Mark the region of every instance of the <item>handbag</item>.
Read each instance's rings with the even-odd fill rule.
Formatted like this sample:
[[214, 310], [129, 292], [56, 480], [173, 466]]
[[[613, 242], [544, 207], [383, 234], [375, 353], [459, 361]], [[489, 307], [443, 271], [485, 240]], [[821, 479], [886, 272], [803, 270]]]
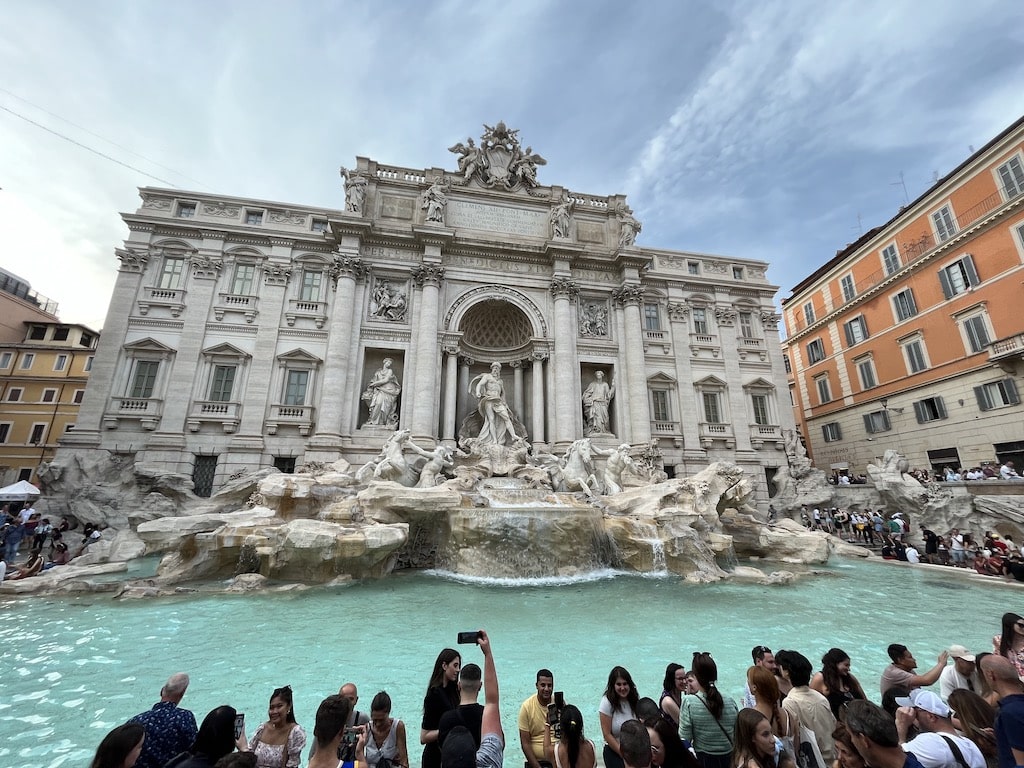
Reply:
[[816, 740], [814, 732], [807, 727], [801, 724], [799, 735], [799, 743], [797, 747], [795, 757], [798, 768], [825, 768], [825, 764]]

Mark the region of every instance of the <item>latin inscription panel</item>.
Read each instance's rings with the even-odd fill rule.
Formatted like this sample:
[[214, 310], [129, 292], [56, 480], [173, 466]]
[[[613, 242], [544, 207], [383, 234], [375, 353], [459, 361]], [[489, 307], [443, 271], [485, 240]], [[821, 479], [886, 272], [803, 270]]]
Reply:
[[411, 198], [388, 195], [381, 195], [381, 216], [384, 217], [408, 220], [413, 218], [415, 201]]
[[486, 232], [493, 232], [546, 239], [549, 229], [547, 212], [542, 211], [508, 207], [484, 203], [452, 200], [448, 203], [445, 222], [448, 227], [469, 229]]

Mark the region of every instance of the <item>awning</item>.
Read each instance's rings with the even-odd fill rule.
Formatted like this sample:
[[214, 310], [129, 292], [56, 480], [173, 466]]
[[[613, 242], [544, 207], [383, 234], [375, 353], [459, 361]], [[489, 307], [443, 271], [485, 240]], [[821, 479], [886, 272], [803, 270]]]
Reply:
[[27, 481], [23, 480], [0, 489], [0, 501], [25, 501], [40, 496], [40, 490], [36, 487]]
[[842, 470], [850, 468], [848, 462], [838, 462], [830, 464], [830, 468], [833, 470]]

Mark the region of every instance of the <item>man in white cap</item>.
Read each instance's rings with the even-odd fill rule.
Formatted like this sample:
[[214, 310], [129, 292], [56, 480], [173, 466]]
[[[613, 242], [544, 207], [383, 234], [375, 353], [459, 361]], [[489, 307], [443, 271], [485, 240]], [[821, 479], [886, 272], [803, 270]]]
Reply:
[[[912, 691], [909, 697], [897, 697], [895, 701], [899, 708], [896, 712], [896, 723], [899, 741], [904, 751], [915, 755], [924, 768], [986, 768], [985, 758], [974, 743], [956, 731], [951, 722], [952, 711], [935, 693], [920, 688]], [[915, 724], [921, 732], [912, 739], [907, 740], [910, 730]]]
[[954, 664], [944, 668], [939, 678], [940, 690], [940, 697], [944, 702], [948, 701], [949, 696], [955, 689], [966, 689], [981, 694], [981, 680], [975, 664], [976, 656], [972, 654], [962, 645], [952, 645], [949, 649], [949, 656], [953, 658]]

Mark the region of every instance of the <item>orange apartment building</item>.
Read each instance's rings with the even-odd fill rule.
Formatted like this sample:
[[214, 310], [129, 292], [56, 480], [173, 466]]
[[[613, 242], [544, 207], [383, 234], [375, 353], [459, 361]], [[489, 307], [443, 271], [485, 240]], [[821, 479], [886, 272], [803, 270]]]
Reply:
[[798, 284], [782, 306], [787, 337], [783, 345], [796, 424], [817, 467], [860, 474], [869, 462], [878, 463], [888, 447], [898, 449], [915, 468], [969, 467], [1010, 459], [1024, 466], [1024, 209], [1024, 116], [884, 224], [872, 229]]
[[59, 439], [74, 427], [87, 383], [99, 334], [85, 326], [52, 322], [24, 322], [20, 338], [16, 341], [0, 340], [0, 486], [23, 480], [34, 482], [36, 470], [42, 462], [52, 460]]

